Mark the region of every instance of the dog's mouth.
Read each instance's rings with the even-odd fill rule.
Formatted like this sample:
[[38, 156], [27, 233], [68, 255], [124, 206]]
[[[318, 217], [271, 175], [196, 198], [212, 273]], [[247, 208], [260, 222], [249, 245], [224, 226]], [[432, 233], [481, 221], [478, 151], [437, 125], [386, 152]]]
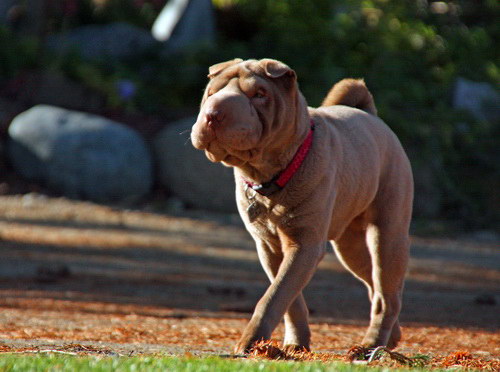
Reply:
[[250, 131], [246, 130], [245, 131], [231, 130], [231, 128], [219, 129], [215, 129], [208, 127], [202, 123], [197, 123], [192, 127], [191, 140], [194, 147], [200, 150], [204, 150], [208, 159], [213, 162], [222, 162], [230, 165], [237, 166], [244, 164], [252, 160], [258, 152], [257, 148], [261, 138], [262, 132], [262, 128], [254, 128]]
[[250, 149], [240, 150], [221, 145], [220, 141], [214, 140], [207, 144], [205, 148], [203, 148], [208, 159], [213, 162], [221, 162], [233, 166], [241, 166], [253, 160], [258, 154], [258, 150], [254, 148]]
[[221, 146], [217, 140], [213, 140], [209, 142], [201, 149], [205, 150], [205, 153], [208, 159], [213, 162], [220, 162], [224, 160], [228, 155], [227, 151]]

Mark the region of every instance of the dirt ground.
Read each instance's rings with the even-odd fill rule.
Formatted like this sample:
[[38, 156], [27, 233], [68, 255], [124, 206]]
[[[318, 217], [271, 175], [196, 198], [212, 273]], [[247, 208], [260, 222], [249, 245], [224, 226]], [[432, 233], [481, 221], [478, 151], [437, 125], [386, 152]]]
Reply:
[[[208, 354], [226, 355], [230, 353], [257, 301], [267, 287], [267, 280], [260, 266], [250, 237], [234, 217], [231, 224], [198, 219], [127, 210], [30, 194], [23, 196], [0, 196], [0, 351], [76, 349], [128, 355], [141, 353]], [[422, 353], [433, 356], [444, 356], [457, 351], [465, 351], [486, 359], [500, 359], [500, 248], [498, 242], [413, 237], [412, 256], [406, 287], [402, 314], [403, 340], [397, 350], [406, 354]], [[345, 354], [350, 347], [361, 341], [369, 316], [369, 306], [365, 288], [345, 270], [329, 251], [305, 293], [311, 312], [313, 350], [320, 353]], [[272, 336], [278, 340], [284, 335], [281, 325]]]

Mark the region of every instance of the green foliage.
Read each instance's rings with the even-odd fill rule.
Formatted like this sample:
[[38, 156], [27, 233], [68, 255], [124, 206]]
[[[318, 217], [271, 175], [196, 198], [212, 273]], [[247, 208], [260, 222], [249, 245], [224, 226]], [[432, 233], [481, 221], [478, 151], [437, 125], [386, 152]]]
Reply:
[[93, 1], [87, 0], [82, 1], [88, 8], [92, 9], [93, 14], [90, 15], [89, 19], [89, 23], [105, 23], [118, 21], [131, 23], [143, 27], [149, 28], [153, 23], [159, 11], [166, 1], [150, 0], [110, 0], [102, 1], [103, 5], [97, 7], [93, 5]]
[[[407, 148], [416, 149], [412, 162], [416, 170], [431, 163], [439, 165], [433, 169], [443, 196], [442, 214], [451, 218], [462, 219], [470, 227], [493, 225], [499, 218], [498, 211], [490, 207], [493, 202], [492, 187], [498, 189], [500, 183], [498, 147], [498, 123], [481, 123], [461, 112], [451, 109], [451, 95], [457, 77], [489, 82], [496, 86], [500, 83], [498, 43], [500, 6], [498, 2], [465, 0], [450, 2], [432, 2], [408, 0], [321, 0], [315, 1], [222, 0], [214, 2], [223, 10], [238, 9], [255, 32], [243, 41], [252, 55], [257, 58], [268, 57], [283, 60], [297, 71], [303, 92], [312, 106], [319, 104], [333, 83], [345, 77], [363, 77], [374, 96], [380, 115], [394, 130]], [[233, 39], [224, 42], [241, 42]]]
[[[374, 96], [379, 114], [391, 127], [410, 151], [417, 178], [420, 169], [431, 168], [442, 195], [441, 216], [462, 220], [471, 228], [499, 225], [500, 213], [494, 206], [499, 202], [495, 192], [500, 186], [499, 123], [481, 122], [451, 108], [451, 97], [457, 77], [489, 82], [496, 87], [500, 82], [500, 49], [497, 44], [500, 39], [500, 2], [493, 0], [461, 0], [434, 2], [419, 0], [212, 0], [217, 9], [219, 37], [215, 45], [199, 45], [181, 53], [166, 55], [159, 49], [126, 61], [84, 61], [76, 54], [61, 56], [40, 55], [39, 45], [31, 40], [16, 40], [8, 32], [0, 30], [0, 45], [2, 52], [0, 63], [0, 77], [6, 79], [25, 69], [36, 67], [57, 69], [102, 93], [110, 106], [152, 113], [179, 107], [195, 107], [199, 104], [209, 65], [233, 58], [275, 58], [285, 62], [297, 71], [301, 88], [311, 107], [318, 105], [334, 83], [345, 77], [363, 77]], [[149, 28], [163, 1], [108, 1], [99, 9], [88, 0], [79, 0], [80, 10], [65, 24], [72, 27], [81, 24], [122, 20]], [[133, 82], [135, 89], [133, 96], [123, 97], [117, 88], [122, 81]]]
[[67, 0], [47, 2], [46, 9], [47, 25], [51, 32], [55, 32], [87, 24], [105, 23], [114, 22], [127, 22], [142, 27], [151, 27], [161, 7], [165, 4], [167, 0]]
[[26, 38], [19, 40], [8, 30], [0, 27], [0, 49], [1, 53], [0, 62], [0, 79], [6, 79], [14, 77], [20, 72], [24, 70], [33, 68], [38, 66], [39, 48], [39, 44], [36, 40]]

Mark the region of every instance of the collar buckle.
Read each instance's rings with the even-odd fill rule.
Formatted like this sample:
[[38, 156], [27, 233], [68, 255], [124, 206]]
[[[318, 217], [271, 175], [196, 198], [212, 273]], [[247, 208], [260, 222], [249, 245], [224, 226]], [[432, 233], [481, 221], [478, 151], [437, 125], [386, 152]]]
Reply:
[[[311, 118], [311, 123], [310, 130], [308, 135], [300, 147], [289, 165], [279, 174], [269, 181], [261, 184], [254, 184], [244, 179], [242, 180], [245, 184], [245, 194], [248, 200], [251, 200], [255, 198], [255, 192], [267, 197], [276, 192], [284, 188], [288, 182], [298, 169], [303, 162], [311, 147], [313, 138], [313, 134], [315, 127], [315, 125]], [[254, 191], [254, 195], [249, 195], [248, 190], [250, 189]]]
[[268, 196], [282, 189], [281, 185], [280, 187], [274, 180], [258, 185], [251, 185], [251, 188], [260, 194], [264, 196]]

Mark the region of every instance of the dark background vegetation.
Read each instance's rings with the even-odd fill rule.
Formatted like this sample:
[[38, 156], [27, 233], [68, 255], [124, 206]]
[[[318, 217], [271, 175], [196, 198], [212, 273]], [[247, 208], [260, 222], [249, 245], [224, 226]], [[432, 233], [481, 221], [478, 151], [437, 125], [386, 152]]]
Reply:
[[[0, 96], [13, 101], [23, 94], [22, 75], [34, 71], [56, 71], [103, 97], [106, 109], [153, 117], [168, 117], [170, 112], [196, 112], [209, 65], [233, 58], [275, 58], [283, 61], [296, 70], [301, 89], [311, 106], [318, 105], [333, 83], [345, 77], [363, 77], [374, 96], [380, 115], [398, 135], [409, 154], [415, 171], [419, 202], [415, 220], [451, 221], [461, 229], [498, 229], [500, 197], [500, 124], [492, 120], [479, 120], [468, 113], [453, 108], [452, 99], [457, 77], [486, 82], [498, 87], [500, 82], [499, 54], [500, 6], [497, 0], [457, 0], [434, 3], [424, 0], [215, 0], [217, 35], [215, 43], [200, 43], [177, 53], [162, 53], [159, 47], [125, 60], [85, 60], [76, 53], [56, 55], [43, 48], [45, 36], [87, 24], [123, 21], [148, 29], [166, 1], [100, 0], [54, 1], [39, 35], [19, 35], [5, 28], [0, 29]], [[133, 82], [136, 91], [133, 96], [121, 95], [118, 83]]]

